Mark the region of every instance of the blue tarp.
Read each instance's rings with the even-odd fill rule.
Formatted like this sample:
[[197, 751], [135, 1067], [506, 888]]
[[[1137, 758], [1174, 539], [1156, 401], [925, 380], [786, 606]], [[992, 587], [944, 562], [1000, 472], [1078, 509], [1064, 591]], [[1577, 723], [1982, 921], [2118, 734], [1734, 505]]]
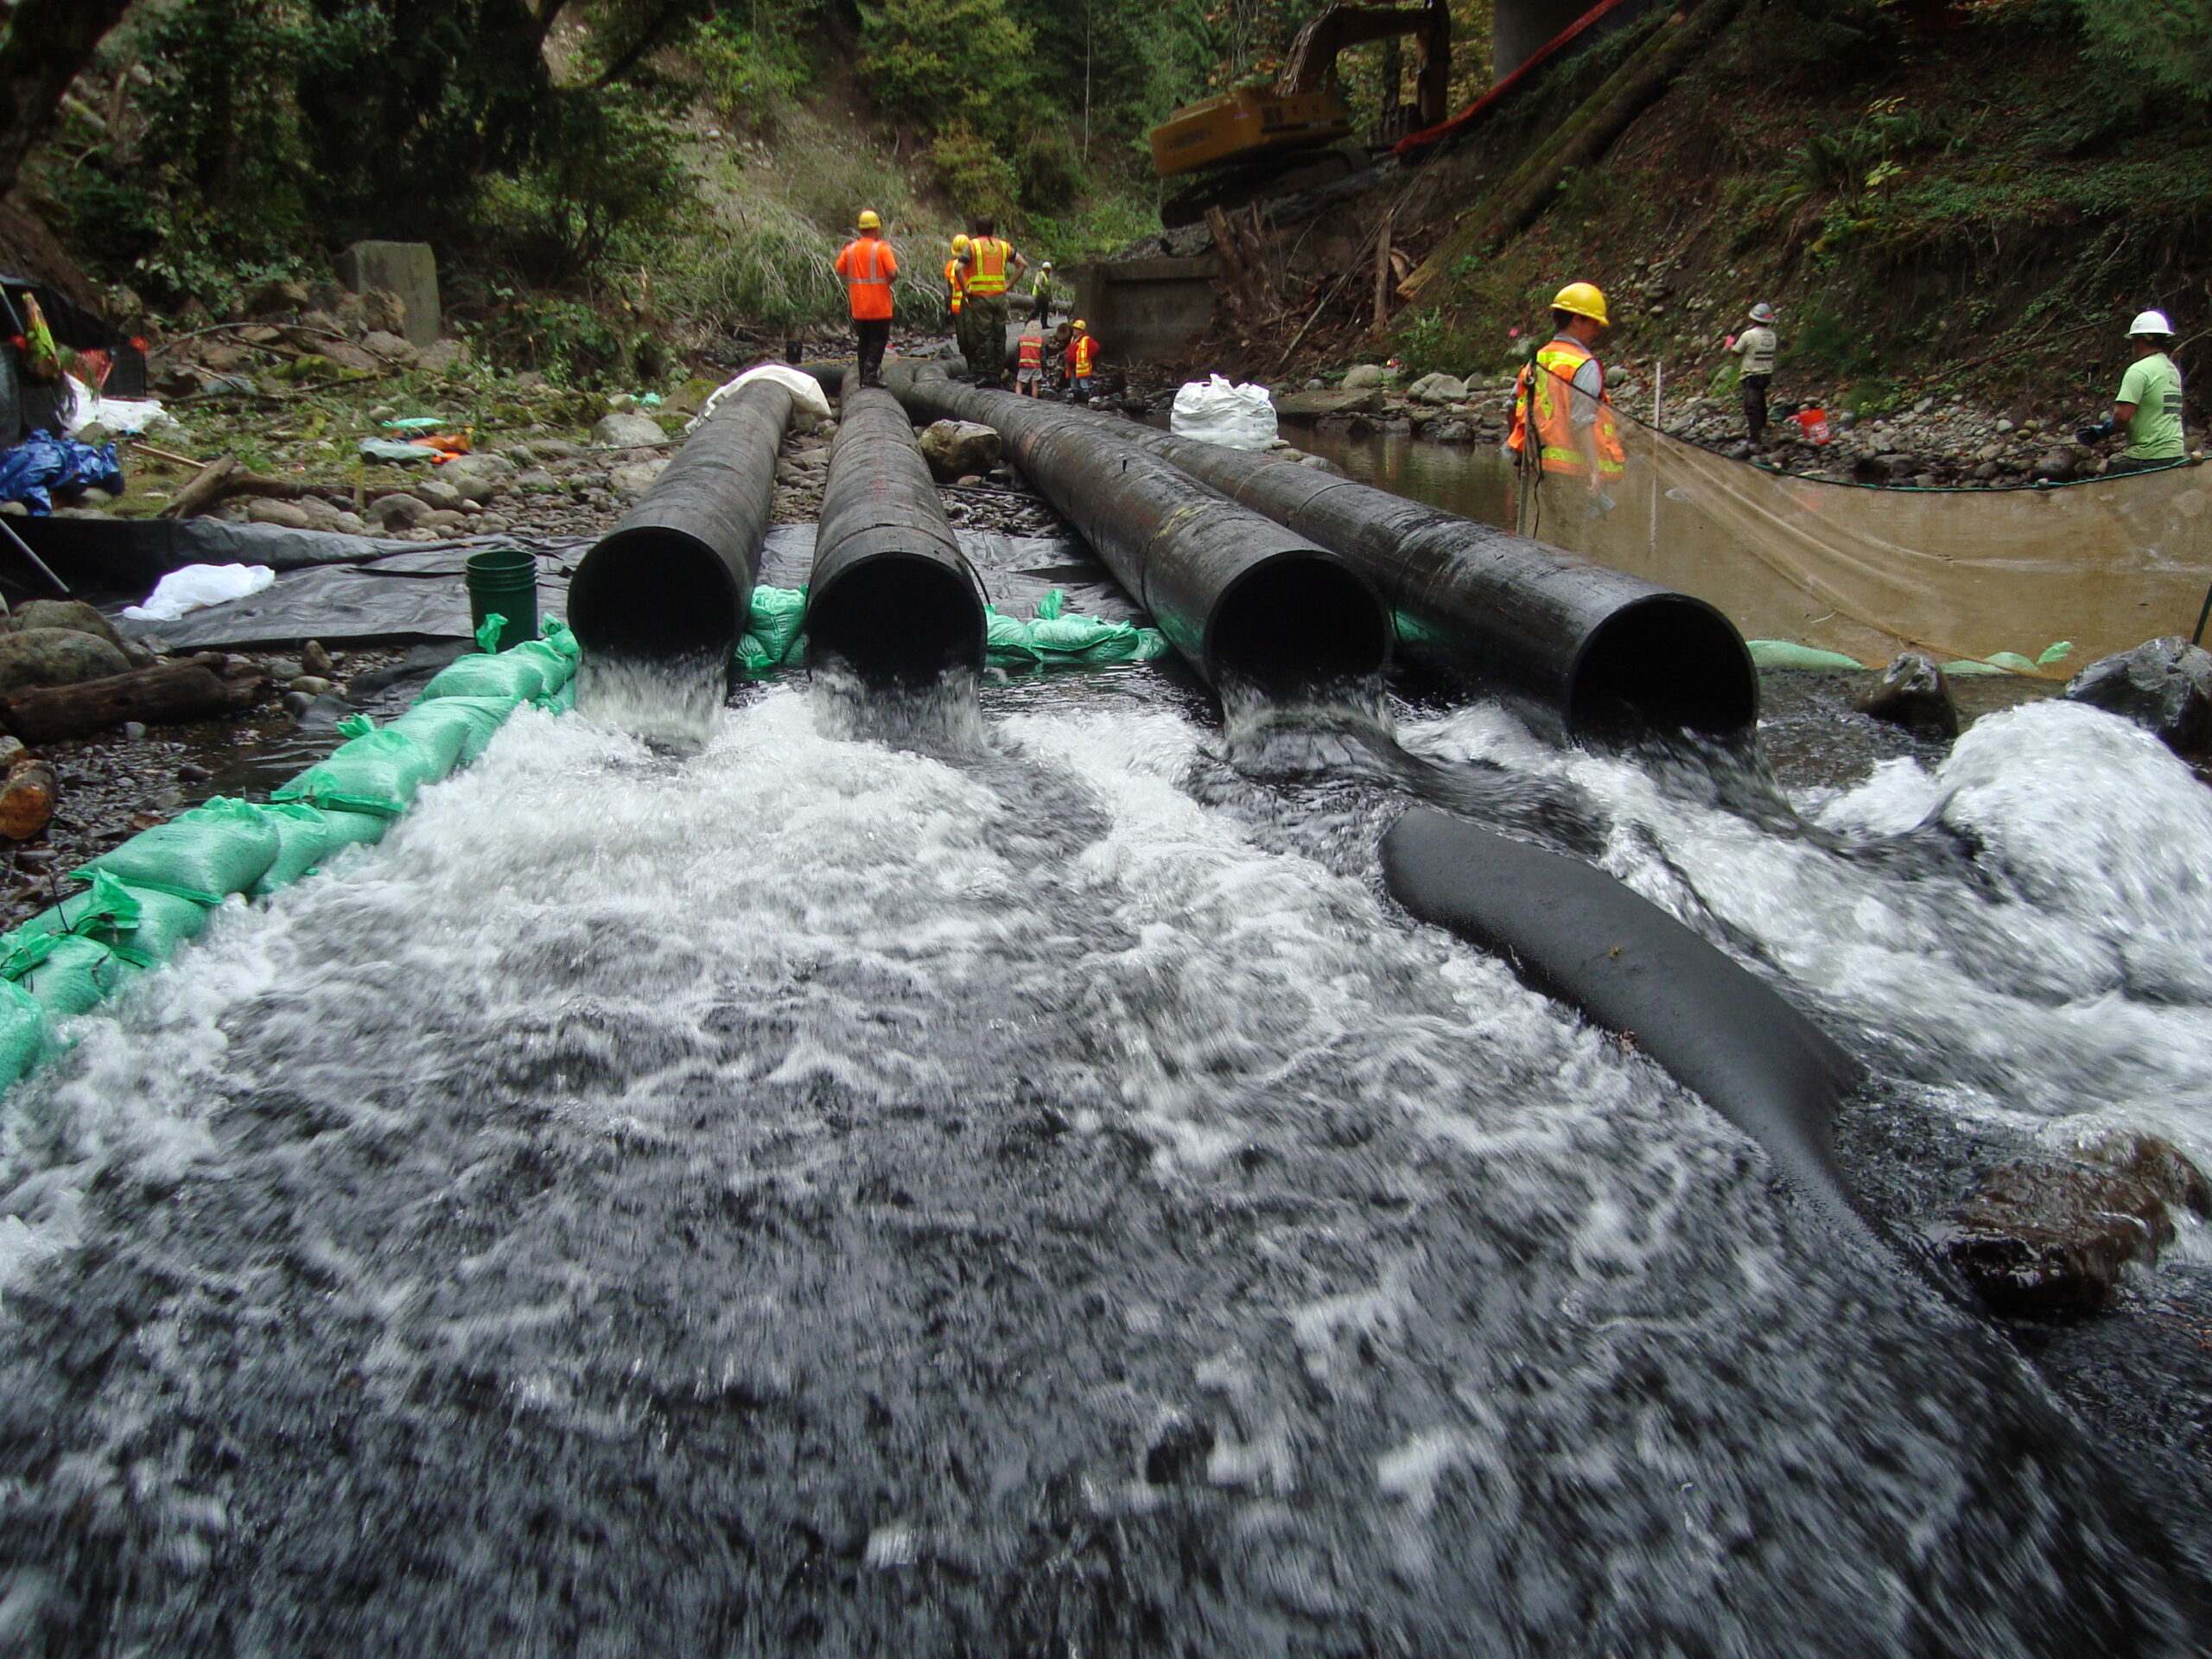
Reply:
[[0, 457], [0, 501], [24, 501], [34, 515], [43, 516], [52, 512], [54, 491], [71, 498], [92, 486], [120, 494], [124, 486], [115, 443], [92, 447], [67, 437], [56, 438], [41, 428]]

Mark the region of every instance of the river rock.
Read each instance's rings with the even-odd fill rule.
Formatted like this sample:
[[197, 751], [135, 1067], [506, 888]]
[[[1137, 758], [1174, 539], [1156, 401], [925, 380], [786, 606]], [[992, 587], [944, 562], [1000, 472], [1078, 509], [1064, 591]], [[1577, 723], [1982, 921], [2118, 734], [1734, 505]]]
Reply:
[[487, 452], [474, 452], [457, 457], [440, 468], [439, 476], [462, 495], [484, 502], [502, 493], [518, 471], [515, 463], [504, 456]]
[[943, 420], [932, 423], [918, 436], [918, 446], [938, 482], [954, 482], [966, 476], [985, 474], [1001, 460], [1002, 442], [999, 434], [989, 427], [969, 422]]
[[1387, 371], [1381, 365], [1370, 363], [1357, 365], [1347, 370], [1340, 385], [1340, 389], [1348, 391], [1380, 388], [1385, 385], [1389, 378]]
[[1467, 444], [1474, 442], [1475, 434], [1471, 426], [1463, 419], [1449, 419], [1433, 424], [1422, 435], [1431, 442], [1447, 444]]
[[0, 634], [34, 629], [68, 629], [97, 637], [123, 650], [127, 645], [110, 620], [88, 602], [80, 600], [39, 599], [21, 603], [12, 613], [0, 613]]
[[625, 495], [640, 495], [649, 489], [671, 463], [665, 457], [628, 462], [610, 469], [607, 476], [612, 488]]
[[107, 639], [73, 627], [25, 627], [0, 636], [0, 696], [30, 688], [74, 684], [128, 672], [131, 664], [119, 646]]
[[412, 486], [410, 493], [435, 510], [457, 511], [464, 497], [463, 492], [444, 475], [428, 479]]
[[2056, 448], [2045, 453], [2036, 463], [2031, 474], [2037, 479], [2053, 482], [2070, 480], [2074, 476], [2075, 469], [2072, 454], [2066, 448]]
[[359, 344], [360, 348], [380, 364], [396, 369], [415, 368], [419, 359], [418, 349], [397, 333], [373, 329], [363, 336]]
[[327, 677], [334, 672], [335, 664], [330, 652], [318, 640], [309, 639], [302, 645], [300, 658], [303, 672], [318, 677]]
[[1859, 712], [1916, 731], [1950, 737], [1959, 734], [1959, 717], [1946, 677], [1934, 658], [1920, 652], [1905, 652], [1894, 658], [1855, 702]]
[[626, 448], [640, 445], [658, 445], [664, 442], [665, 435], [654, 418], [633, 412], [614, 412], [601, 417], [592, 429], [591, 441], [594, 445], [603, 448]]
[[1370, 388], [1348, 391], [1311, 391], [1290, 394], [1275, 400], [1279, 418], [1311, 419], [1336, 415], [1380, 413], [1387, 403], [1380, 389]]
[[1464, 401], [1468, 397], [1468, 389], [1464, 382], [1455, 376], [1440, 372], [1421, 377], [1408, 389], [1408, 396], [1415, 401], [1433, 404], [1446, 404]]
[[2175, 635], [2151, 640], [2127, 652], [2108, 656], [2091, 664], [2069, 683], [2062, 696], [2122, 715], [2151, 730], [2179, 754], [2196, 758], [2212, 749], [2212, 654]]
[[2174, 1236], [2172, 1209], [2212, 1216], [2212, 1184], [2171, 1143], [2154, 1136], [2123, 1136], [2081, 1147], [2073, 1159], [2018, 1160], [1989, 1173], [1975, 1193], [1933, 1232], [1938, 1247], [1997, 1313], [2012, 1317], [2064, 1319], [2094, 1313], [2106, 1306], [2128, 1263], [2152, 1263]]
[[435, 510], [426, 502], [412, 493], [398, 493], [381, 497], [368, 505], [366, 519], [381, 532], [388, 535], [417, 528], [429, 518]]

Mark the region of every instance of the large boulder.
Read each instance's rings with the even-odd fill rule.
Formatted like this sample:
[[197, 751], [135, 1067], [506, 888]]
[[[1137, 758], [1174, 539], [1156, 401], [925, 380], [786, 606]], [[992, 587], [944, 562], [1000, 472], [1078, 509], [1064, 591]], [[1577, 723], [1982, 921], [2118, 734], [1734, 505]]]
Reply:
[[125, 642], [107, 617], [86, 601], [67, 599], [38, 599], [24, 602], [10, 613], [0, 614], [0, 632], [14, 632], [36, 628], [63, 628], [89, 634], [122, 649]]
[[1464, 401], [1469, 394], [1465, 382], [1448, 373], [1439, 372], [1422, 376], [1408, 389], [1408, 396], [1415, 401], [1431, 404], [1446, 404]]
[[985, 474], [1001, 460], [1002, 442], [999, 434], [990, 427], [970, 422], [944, 420], [934, 423], [920, 435], [917, 445], [939, 482], [953, 482], [964, 476]]
[[1959, 715], [1946, 677], [1934, 658], [1921, 652], [1905, 652], [1892, 660], [1856, 702], [1860, 713], [1919, 732], [1955, 738], [1959, 731]]
[[303, 505], [295, 502], [277, 499], [258, 499], [249, 503], [247, 509], [247, 522], [307, 531], [318, 528], [315, 518]]
[[31, 688], [74, 684], [128, 672], [132, 664], [121, 649], [108, 640], [72, 627], [30, 627], [0, 635], [0, 696]]
[[2124, 1136], [2081, 1147], [2074, 1160], [2019, 1160], [1989, 1173], [1976, 1192], [1934, 1231], [1937, 1246], [1996, 1312], [2013, 1317], [2064, 1319], [2092, 1314], [2106, 1306], [2128, 1263], [2152, 1263], [2175, 1236], [2171, 1211], [2185, 1208], [2201, 1217], [2212, 1213], [2212, 1183], [2171, 1143], [2153, 1136]]
[[1390, 378], [1387, 370], [1381, 365], [1370, 363], [1354, 365], [1346, 372], [1341, 383], [1341, 390], [1353, 391], [1382, 387]]
[[601, 417], [591, 431], [591, 443], [600, 448], [627, 448], [663, 443], [667, 436], [653, 417], [633, 412], [617, 411]]
[[505, 490], [518, 471], [514, 463], [503, 455], [486, 451], [477, 451], [452, 459], [439, 468], [438, 476], [467, 498], [486, 503]]
[[381, 534], [391, 535], [421, 527], [428, 523], [435, 509], [416, 495], [404, 493], [397, 493], [381, 497], [370, 504], [366, 511], [366, 521]]
[[666, 458], [623, 463], [610, 469], [608, 477], [611, 486], [623, 495], [640, 495], [649, 489], [671, 463]]
[[2212, 748], [2212, 655], [2176, 635], [2151, 640], [2131, 650], [2099, 659], [2081, 671], [2066, 687], [2063, 696], [2122, 715], [2155, 733], [2180, 755], [2196, 758]]

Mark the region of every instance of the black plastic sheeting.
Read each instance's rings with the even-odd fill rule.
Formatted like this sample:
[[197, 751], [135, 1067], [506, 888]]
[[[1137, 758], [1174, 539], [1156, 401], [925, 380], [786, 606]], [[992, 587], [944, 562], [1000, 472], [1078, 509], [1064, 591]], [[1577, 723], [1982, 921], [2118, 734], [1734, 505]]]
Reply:
[[[395, 543], [281, 531], [307, 540], [345, 544], [353, 563], [308, 564], [281, 570], [274, 585], [262, 593], [167, 622], [116, 621], [128, 637], [157, 636], [172, 650], [276, 648], [312, 639], [355, 646], [467, 639], [470, 618], [461, 569], [470, 553], [516, 548], [537, 556], [540, 615], [565, 615], [569, 576], [594, 543], [588, 539], [531, 541], [505, 537], [442, 543]], [[957, 537], [990, 603], [1004, 614], [1031, 619], [1048, 593], [1061, 588], [1074, 613], [1147, 626], [1151, 622], [1086, 547], [1071, 538], [1010, 537], [993, 532], [961, 529]], [[810, 585], [816, 526], [775, 526], [763, 543], [759, 580], [766, 585], [796, 588]], [[269, 558], [189, 559], [186, 563], [273, 563]], [[150, 581], [129, 592], [131, 601], [142, 598]]]
[[[369, 537], [214, 519], [145, 520], [10, 517], [10, 526], [79, 594], [136, 601], [146, 595], [164, 575], [192, 564], [257, 563], [281, 571], [310, 566], [360, 563], [385, 554], [458, 545]], [[50, 591], [22, 566], [20, 556], [0, 541], [0, 576], [36, 597]], [[467, 543], [467, 551], [509, 543], [485, 539]]]

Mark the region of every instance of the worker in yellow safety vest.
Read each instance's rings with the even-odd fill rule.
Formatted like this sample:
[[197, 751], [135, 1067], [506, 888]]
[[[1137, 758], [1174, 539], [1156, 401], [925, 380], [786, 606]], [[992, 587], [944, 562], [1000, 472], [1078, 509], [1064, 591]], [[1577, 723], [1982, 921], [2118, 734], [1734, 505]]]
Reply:
[[1593, 283], [1575, 281], [1560, 289], [1553, 302], [1554, 337], [1522, 370], [1516, 384], [1511, 428], [1506, 444], [1524, 470], [1585, 479], [1591, 493], [1601, 505], [1611, 505], [1602, 486], [1624, 471], [1624, 452], [1605, 383], [1603, 366], [1590, 349], [1609, 322], [1605, 296]]
[[1004, 380], [1009, 284], [1027, 270], [1027, 261], [996, 234], [995, 219], [987, 216], [976, 219], [963, 265], [964, 304], [962, 315], [967, 330], [962, 348], [976, 385], [1001, 386]]
[[956, 334], [959, 326], [957, 321], [962, 311], [965, 293], [963, 261], [969, 248], [971, 239], [964, 233], [954, 235], [950, 244], [951, 257], [945, 264], [944, 272], [948, 289], [950, 315], [955, 319]]

